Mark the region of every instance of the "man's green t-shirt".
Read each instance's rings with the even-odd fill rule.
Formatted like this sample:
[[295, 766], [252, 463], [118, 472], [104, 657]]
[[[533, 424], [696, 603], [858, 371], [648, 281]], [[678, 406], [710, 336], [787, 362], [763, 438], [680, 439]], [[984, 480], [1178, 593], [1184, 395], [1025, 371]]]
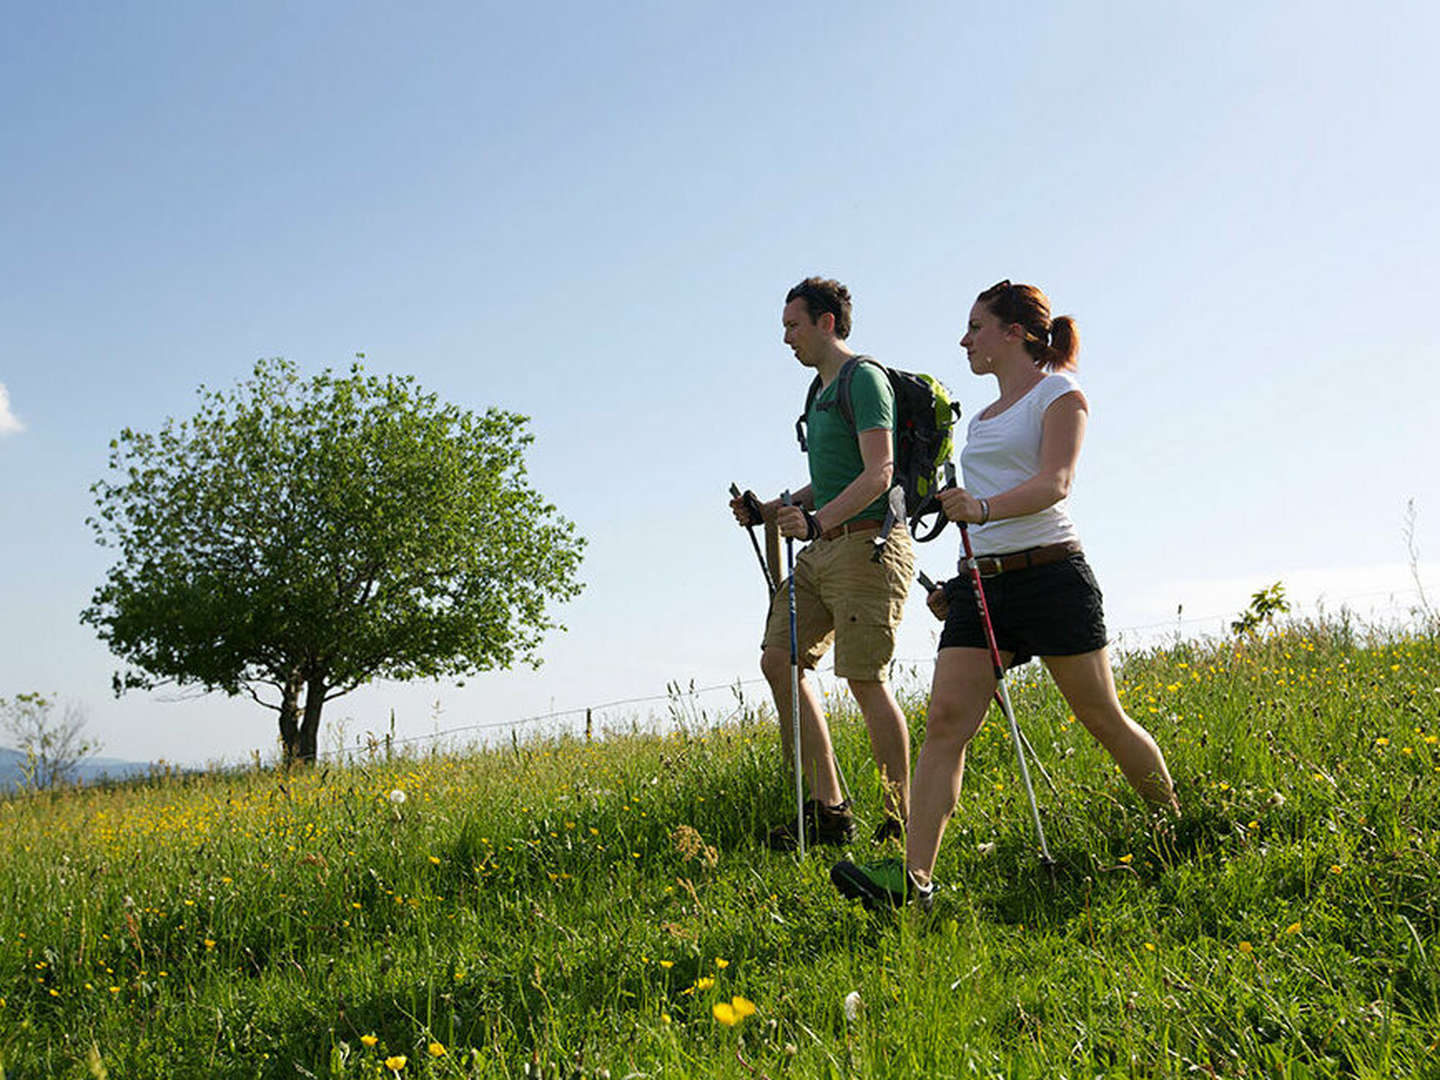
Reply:
[[[841, 379], [837, 377], [817, 394], [806, 417], [807, 444], [812, 491], [816, 511], [834, 498], [863, 472], [864, 466], [856, 433], [877, 428], [889, 428], [892, 438], [892, 457], [894, 453], [895, 406], [892, 388], [886, 375], [874, 363], [856, 363], [850, 380], [849, 395], [855, 423], [852, 429], [836, 401]], [[883, 494], [853, 519], [868, 518], [884, 520], [887, 500]]]

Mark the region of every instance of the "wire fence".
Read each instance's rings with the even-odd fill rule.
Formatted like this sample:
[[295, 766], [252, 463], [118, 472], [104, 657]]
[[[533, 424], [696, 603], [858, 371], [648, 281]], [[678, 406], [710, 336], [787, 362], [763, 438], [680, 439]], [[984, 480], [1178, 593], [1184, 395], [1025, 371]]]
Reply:
[[[343, 761], [378, 752], [407, 753], [426, 748], [436, 751], [475, 745], [493, 745], [496, 735], [518, 747], [523, 739], [567, 737], [602, 738], [609, 732], [667, 731], [679, 727], [706, 729], [724, 726], [772, 707], [763, 676], [703, 686], [670, 683], [663, 694], [636, 696], [509, 719], [454, 726], [419, 735], [398, 737], [394, 734], [359, 736], [355, 745], [336, 747], [318, 755], [325, 761]], [[1367, 624], [1400, 627], [1427, 613], [1428, 597], [1440, 594], [1440, 583], [1418, 583], [1414, 588], [1402, 590], [1385, 589], [1338, 598], [1334, 607], [1324, 603], [1292, 605], [1287, 618], [1297, 620], [1335, 615], [1368, 601], [1386, 600], [1380, 607], [1370, 603], [1364, 613]], [[1235, 613], [1183, 617], [1124, 627], [1112, 632], [1112, 649], [1120, 665], [1128, 655], [1164, 645], [1226, 637]], [[892, 660], [892, 678], [928, 688], [928, 672], [935, 662], [934, 655]], [[814, 671], [822, 701], [834, 699], [838, 688], [832, 664]]]

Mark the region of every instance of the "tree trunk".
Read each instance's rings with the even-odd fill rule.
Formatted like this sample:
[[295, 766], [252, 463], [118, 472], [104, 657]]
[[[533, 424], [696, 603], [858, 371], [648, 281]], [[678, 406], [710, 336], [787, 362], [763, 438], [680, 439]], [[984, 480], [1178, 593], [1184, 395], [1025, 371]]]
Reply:
[[303, 718], [299, 732], [298, 749], [298, 757], [301, 762], [312, 765], [317, 755], [317, 745], [321, 714], [324, 704], [327, 687], [323, 676], [312, 676], [306, 684]]
[[294, 763], [300, 751], [299, 728], [299, 707], [298, 700], [303, 681], [299, 671], [295, 670], [290, 673], [283, 688], [279, 714], [279, 730], [283, 748], [284, 760], [287, 766]]

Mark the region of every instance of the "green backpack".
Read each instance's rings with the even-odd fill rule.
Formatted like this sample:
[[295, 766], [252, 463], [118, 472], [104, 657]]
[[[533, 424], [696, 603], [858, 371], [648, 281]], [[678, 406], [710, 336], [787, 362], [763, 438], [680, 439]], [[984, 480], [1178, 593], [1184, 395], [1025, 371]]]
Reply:
[[[947, 521], [934, 495], [942, 485], [940, 475], [943, 465], [952, 460], [953, 432], [961, 412], [959, 404], [953, 401], [945, 385], [930, 375], [890, 369], [867, 356], [856, 356], [844, 364], [837, 375], [838, 386], [834, 401], [853, 430], [854, 418], [849, 386], [856, 366], [862, 362], [873, 364], [885, 374], [891, 386], [896, 406], [896, 458], [893, 481], [903, 487], [910, 530], [919, 542], [931, 541], [942, 531]], [[805, 436], [806, 418], [822, 385], [818, 374], [810, 385], [804, 409], [795, 427], [802, 452], [808, 450]], [[935, 511], [937, 520], [926, 536], [919, 535], [923, 516]]]

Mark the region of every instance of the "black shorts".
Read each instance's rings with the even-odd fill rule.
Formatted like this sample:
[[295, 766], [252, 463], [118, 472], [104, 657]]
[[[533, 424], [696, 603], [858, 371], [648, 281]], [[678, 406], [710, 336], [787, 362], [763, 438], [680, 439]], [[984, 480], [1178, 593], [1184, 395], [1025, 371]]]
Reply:
[[[1014, 653], [1011, 667], [1026, 663], [1031, 657], [1079, 655], [1097, 650], [1107, 645], [1102, 593], [1083, 554], [1077, 552], [1060, 562], [1006, 572], [982, 579], [999, 650]], [[986, 649], [988, 645], [968, 570], [945, 583], [948, 611], [938, 648], [967, 647]]]

